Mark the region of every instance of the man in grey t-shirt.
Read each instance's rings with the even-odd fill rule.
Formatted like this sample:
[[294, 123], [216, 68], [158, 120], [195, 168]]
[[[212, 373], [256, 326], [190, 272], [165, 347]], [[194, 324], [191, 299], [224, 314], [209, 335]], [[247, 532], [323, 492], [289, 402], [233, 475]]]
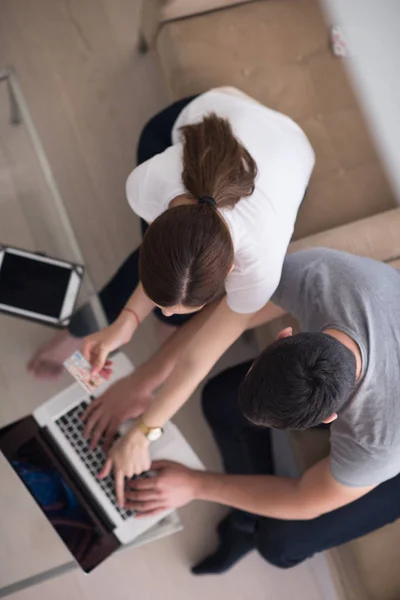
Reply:
[[[268, 321], [285, 312], [291, 313], [300, 323], [302, 333], [293, 336], [290, 328], [281, 332], [276, 342], [267, 348], [253, 364], [246, 363], [222, 373], [208, 383], [203, 394], [203, 408], [220, 448], [228, 475], [194, 472], [172, 464], [159, 465], [159, 475], [154, 481], [155, 490], [163, 497], [163, 508], [181, 505], [194, 498], [223, 503], [236, 508], [219, 526], [220, 544], [218, 551], [193, 569], [195, 573], [216, 573], [226, 569], [255, 546], [269, 562], [284, 567], [292, 566], [320, 551], [341, 544], [391, 522], [400, 516], [400, 273], [383, 263], [330, 249], [314, 248], [286, 256], [279, 286], [272, 300], [255, 316], [254, 325]], [[274, 476], [268, 428], [303, 429], [330, 423], [331, 445], [330, 455], [309, 469], [298, 480]]]
[[[296, 317], [303, 331], [313, 333], [333, 331], [335, 338], [349, 349], [359, 365], [355, 385], [340, 400], [333, 391], [334, 406], [327, 412], [338, 413], [338, 418], [331, 425], [331, 450], [329, 462], [330, 472], [334, 479], [345, 486], [356, 487], [374, 486], [395, 476], [400, 472], [400, 274], [390, 266], [370, 259], [328, 249], [314, 248], [288, 256], [283, 271], [281, 282], [273, 298], [274, 302]], [[245, 402], [246, 410], [252, 412], [251, 402]], [[257, 368], [263, 368], [262, 357]], [[319, 424], [314, 419], [309, 425]], [[253, 385], [249, 376], [248, 387]]]

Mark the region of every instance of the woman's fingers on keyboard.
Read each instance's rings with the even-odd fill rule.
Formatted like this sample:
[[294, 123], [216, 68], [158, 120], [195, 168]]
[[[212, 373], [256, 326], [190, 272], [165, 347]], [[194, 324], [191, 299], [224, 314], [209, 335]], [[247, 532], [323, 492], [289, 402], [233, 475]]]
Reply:
[[99, 473], [98, 476], [100, 479], [103, 479], [107, 477], [110, 473], [112, 469], [113, 463], [112, 465], [112, 460], [109, 458], [108, 457], [103, 467]]
[[87, 407], [83, 413], [81, 417], [82, 421], [85, 422], [89, 417], [92, 413], [94, 411], [98, 408], [98, 400], [100, 399], [95, 399], [97, 400], [93, 400]]
[[115, 437], [118, 431], [118, 423], [116, 419], [112, 418], [109, 422], [107, 428], [105, 432], [104, 439], [103, 448], [105, 452], [108, 452], [110, 449], [115, 440]]
[[108, 417], [106, 416], [102, 416], [96, 424], [91, 433], [90, 447], [93, 451], [98, 444], [103, 434], [107, 427], [108, 423]]
[[96, 405], [88, 416], [84, 419], [82, 420], [86, 421], [85, 427], [84, 430], [84, 437], [89, 438], [92, 431], [95, 427], [98, 422], [101, 418], [101, 411], [99, 410], [100, 406]]

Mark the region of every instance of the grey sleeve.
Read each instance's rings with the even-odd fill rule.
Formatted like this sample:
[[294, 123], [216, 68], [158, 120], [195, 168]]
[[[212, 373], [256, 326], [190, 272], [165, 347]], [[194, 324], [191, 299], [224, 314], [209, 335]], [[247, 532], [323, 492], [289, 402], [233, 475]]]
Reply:
[[275, 292], [271, 298], [272, 302], [283, 308], [292, 315], [297, 316], [300, 307], [299, 296], [302, 288], [304, 261], [304, 250], [296, 253], [286, 255], [283, 265], [279, 284]]
[[344, 435], [339, 435], [331, 437], [330, 469], [332, 476], [341, 484], [351, 487], [360, 487], [377, 485], [397, 475], [400, 471], [400, 448], [391, 446], [373, 445], [365, 446]]

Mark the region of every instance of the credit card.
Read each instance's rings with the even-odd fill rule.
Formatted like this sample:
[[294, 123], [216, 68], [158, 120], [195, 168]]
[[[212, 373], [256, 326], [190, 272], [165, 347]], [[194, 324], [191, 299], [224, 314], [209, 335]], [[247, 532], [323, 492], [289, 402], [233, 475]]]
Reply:
[[80, 351], [75, 351], [72, 356], [65, 360], [63, 364], [65, 368], [76, 380], [88, 394], [91, 394], [106, 381], [100, 374], [91, 375], [91, 370], [92, 366], [90, 364], [82, 354]]

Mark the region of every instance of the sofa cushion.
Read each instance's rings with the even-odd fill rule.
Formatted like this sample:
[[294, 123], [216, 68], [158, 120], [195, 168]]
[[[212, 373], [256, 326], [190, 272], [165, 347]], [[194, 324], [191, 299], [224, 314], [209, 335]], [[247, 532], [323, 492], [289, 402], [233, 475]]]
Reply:
[[297, 239], [390, 209], [395, 203], [355, 97], [346, 75], [343, 60], [334, 57], [329, 48], [329, 32], [317, 0], [265, 0], [164, 24], [157, 40], [158, 53], [171, 95], [174, 99], [202, 92], [210, 88], [225, 85], [234, 85], [263, 103], [294, 118], [306, 132], [316, 152], [316, 165], [306, 198], [301, 208], [294, 235]]

